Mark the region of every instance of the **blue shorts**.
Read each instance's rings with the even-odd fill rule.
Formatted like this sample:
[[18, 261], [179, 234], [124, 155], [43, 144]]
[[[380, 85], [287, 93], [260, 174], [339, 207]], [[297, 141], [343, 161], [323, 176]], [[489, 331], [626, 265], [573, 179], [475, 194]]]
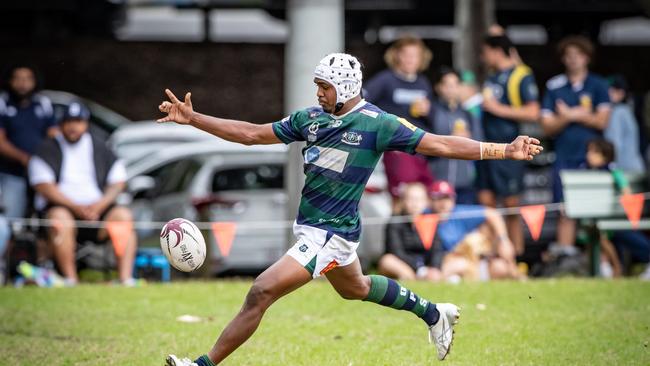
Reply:
[[494, 193], [497, 197], [502, 198], [512, 196], [520, 195], [524, 189], [523, 178], [525, 167], [525, 162], [521, 161], [501, 160], [484, 160], [477, 162], [477, 188], [480, 190], [488, 190]]
[[584, 161], [568, 161], [556, 160], [553, 166], [552, 172], [553, 176], [552, 180], [553, 184], [553, 203], [563, 202], [563, 190], [562, 183], [560, 175], [560, 171], [565, 170], [571, 170], [580, 169], [584, 165]]

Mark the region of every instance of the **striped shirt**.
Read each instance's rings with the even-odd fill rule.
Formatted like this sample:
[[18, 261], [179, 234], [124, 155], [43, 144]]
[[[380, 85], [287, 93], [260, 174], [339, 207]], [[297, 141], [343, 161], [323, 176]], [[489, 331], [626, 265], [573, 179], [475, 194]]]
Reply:
[[349, 112], [340, 116], [331, 115], [316, 107], [298, 111], [272, 125], [274, 132], [279, 139], [286, 144], [296, 141], [307, 141], [306, 145], [302, 152], [306, 177], [296, 223], [320, 228], [351, 241], [358, 241], [361, 229], [358, 205], [366, 184], [383, 152], [397, 150], [413, 154], [425, 132], [403, 119], [385, 112], [373, 105], [363, 100]]

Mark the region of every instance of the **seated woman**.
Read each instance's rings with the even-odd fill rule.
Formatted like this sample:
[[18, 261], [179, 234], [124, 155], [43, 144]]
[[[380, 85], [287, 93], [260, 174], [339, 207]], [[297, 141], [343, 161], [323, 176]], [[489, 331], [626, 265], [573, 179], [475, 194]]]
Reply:
[[[433, 246], [425, 247], [422, 242], [413, 224], [413, 219], [406, 222], [391, 222], [386, 226], [385, 249], [386, 253], [380, 259], [378, 265], [378, 271], [383, 275], [400, 280], [409, 280], [418, 279], [432, 281], [436, 281], [441, 278], [439, 269], [434, 267], [435, 257], [435, 250]], [[405, 184], [400, 196], [401, 206], [397, 213], [398, 216], [415, 216], [424, 212], [428, 204], [427, 192], [425, 186], [420, 183]]]

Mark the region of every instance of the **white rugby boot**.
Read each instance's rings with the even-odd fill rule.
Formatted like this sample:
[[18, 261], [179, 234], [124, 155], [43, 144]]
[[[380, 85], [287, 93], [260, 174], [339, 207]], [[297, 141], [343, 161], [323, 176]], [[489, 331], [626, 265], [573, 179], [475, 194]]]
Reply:
[[167, 356], [166, 361], [166, 366], [199, 366], [191, 360], [187, 358], [185, 358], [181, 359], [176, 356], [172, 354], [171, 354]]
[[460, 315], [460, 308], [453, 304], [449, 303], [438, 303], [435, 308], [441, 313], [437, 323], [429, 327], [429, 342], [434, 344], [437, 350], [439, 360], [444, 360], [447, 355], [449, 354], [453, 341], [454, 332], [453, 327], [458, 322]]

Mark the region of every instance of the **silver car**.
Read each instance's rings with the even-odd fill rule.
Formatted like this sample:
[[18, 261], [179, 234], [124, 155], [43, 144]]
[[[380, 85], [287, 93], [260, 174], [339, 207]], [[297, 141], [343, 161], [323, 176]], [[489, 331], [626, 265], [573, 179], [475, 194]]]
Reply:
[[110, 137], [108, 143], [122, 160], [128, 165], [132, 164], [152, 153], [156, 152], [161, 149], [176, 144], [198, 141], [212, 141], [216, 138], [208, 133], [198, 129], [180, 125], [173, 123], [158, 123], [154, 121], [140, 121], [118, 128]]
[[[222, 256], [209, 229], [205, 231], [208, 245], [212, 273], [233, 272], [258, 272], [266, 268], [280, 257], [292, 243], [287, 237], [292, 220], [286, 220], [287, 196], [284, 187], [285, 166], [289, 150], [283, 145], [245, 146], [214, 138], [209, 141], [203, 141], [174, 145], [156, 152], [128, 166], [129, 190], [134, 198], [130, 205], [138, 221], [158, 221], [163, 222], [176, 217], [183, 217], [195, 221], [231, 221], [237, 223], [237, 232], [228, 257]], [[379, 223], [364, 227], [359, 253], [364, 264], [377, 258], [383, 250], [383, 221], [390, 216], [390, 205], [382, 165], [371, 177], [360, 206], [362, 218]], [[148, 238], [157, 240], [158, 230], [138, 230], [141, 240]]]

